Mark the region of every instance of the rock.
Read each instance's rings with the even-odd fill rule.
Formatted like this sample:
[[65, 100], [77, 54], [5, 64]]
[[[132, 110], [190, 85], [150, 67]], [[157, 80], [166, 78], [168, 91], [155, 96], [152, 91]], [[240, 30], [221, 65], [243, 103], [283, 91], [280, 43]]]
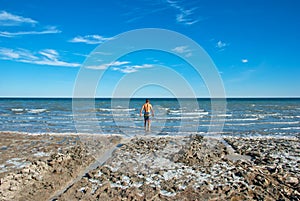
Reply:
[[86, 176], [89, 180], [90, 179], [94, 177], [92, 173], [89, 172], [85, 174], [85, 178]]
[[287, 183], [291, 185], [295, 186], [299, 183], [299, 179], [295, 177], [289, 177], [286, 179], [286, 183]]
[[14, 185], [12, 186], [10, 186], [9, 190], [12, 191], [17, 191], [19, 189], [18, 186]]
[[102, 166], [104, 167], [100, 167], [102, 168], [100, 169], [102, 173], [108, 176], [110, 176], [111, 172], [111, 170], [106, 166]]
[[10, 183], [8, 181], [4, 182], [2, 181], [0, 188], [1, 187], [0, 189], [2, 190], [6, 190], [10, 188]]
[[274, 174], [278, 172], [278, 170], [276, 166], [266, 166], [267, 171], [268, 170], [270, 174]]
[[243, 196], [234, 196], [232, 197], [231, 197], [230, 201], [238, 201], [245, 200], [245, 197]]
[[28, 168], [24, 168], [21, 172], [24, 174], [28, 174], [30, 171], [30, 169]]

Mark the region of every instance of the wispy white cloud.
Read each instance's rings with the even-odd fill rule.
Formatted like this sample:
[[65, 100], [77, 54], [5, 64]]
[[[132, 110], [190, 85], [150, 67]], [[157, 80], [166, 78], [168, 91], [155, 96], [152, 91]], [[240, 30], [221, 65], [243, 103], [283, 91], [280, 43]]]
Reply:
[[177, 53], [184, 53], [189, 52], [188, 46], [179, 46], [174, 48], [171, 50]]
[[85, 68], [96, 70], [105, 70], [109, 67], [111, 67], [112, 70], [117, 71], [128, 74], [129, 73], [133, 73], [138, 71], [139, 70], [147, 68], [152, 68], [153, 66], [152, 64], [134, 65], [130, 65], [131, 62], [127, 61], [117, 61], [113, 62], [104, 64], [98, 65], [85, 66]]
[[[146, 16], [150, 16], [155, 14], [156, 13], [162, 12], [168, 8], [166, 7], [161, 6], [161, 4], [156, 4], [152, 1], [148, 1], [152, 3], [150, 3], [144, 6], [146, 7], [141, 8], [127, 9], [132, 11], [129, 12], [122, 15], [126, 18], [130, 17], [129, 18], [129, 19], [125, 21], [128, 23], [133, 23], [139, 20], [140, 20]], [[158, 6], [158, 8], [155, 7]], [[147, 3], [146, 1], [145, 3]]]
[[5, 11], [1, 11], [0, 14], [0, 26], [16, 26], [23, 25], [25, 24], [34, 26], [35, 25], [38, 23], [37, 21], [30, 18], [27, 18], [25, 17], [12, 14]]
[[5, 11], [1, 11], [0, 14], [0, 27], [6, 27], [11, 26], [18, 27], [18, 29], [20, 29], [24, 26], [29, 25], [35, 28], [31, 28], [34, 30], [25, 30], [27, 31], [19, 30], [14, 31], [16, 32], [6, 31], [4, 30], [0, 31], [0, 37], [5, 37], [9, 38], [26, 35], [34, 35], [51, 34], [55, 34], [60, 33], [62, 32], [56, 28], [58, 27], [52, 26], [45, 26], [47, 27], [35, 26], [40, 23], [39, 22], [30, 18], [25, 17], [17, 15], [15, 15]]
[[107, 63], [99, 65], [97, 65], [85, 66], [85, 68], [97, 70], [104, 70], [108, 68], [109, 67], [114, 67], [123, 65], [131, 63], [127, 61], [114, 61], [116, 62]]
[[180, 54], [185, 54], [185, 57], [188, 57], [192, 56], [192, 53], [188, 46], [178, 46], [172, 49], [172, 51], [173, 51]]
[[44, 56], [46, 58], [50, 60], [54, 60], [59, 56], [57, 51], [52, 49], [44, 49], [46, 50], [39, 51], [39, 54]]
[[145, 64], [141, 65], [128, 65], [120, 67], [117, 67], [113, 68], [113, 70], [118, 71], [119, 71], [126, 74], [131, 73], [137, 72], [139, 70], [148, 68], [152, 68], [154, 66], [151, 64]]
[[96, 52], [91, 53], [93, 54], [106, 55], [107, 56], [108, 55], [112, 55], [112, 53], [108, 52], [94, 51]]
[[167, 0], [166, 2], [172, 7], [178, 11], [179, 12], [176, 16], [176, 20], [179, 24], [180, 23], [187, 25], [192, 25], [198, 22], [199, 22], [199, 18], [195, 18], [195, 17], [194, 13], [196, 9], [197, 11], [197, 7], [194, 7], [190, 9], [187, 9], [181, 5], [179, 1], [171, 0]]
[[226, 43], [220, 40], [219, 40], [216, 45], [217, 48], [222, 49], [229, 45], [229, 44]]
[[84, 36], [78, 36], [68, 41], [74, 43], [78, 43], [95, 44], [100, 44], [106, 41], [114, 39], [112, 38], [108, 38], [98, 35], [88, 35]]
[[5, 60], [9, 60], [18, 62], [35, 64], [42, 65], [56, 66], [71, 67], [77, 67], [81, 65], [77, 63], [72, 63], [63, 61], [59, 59], [59, 54], [56, 50], [50, 49], [45, 49], [35, 53], [25, 49], [16, 49], [4, 48], [0, 48], [0, 59]]
[[242, 61], [241, 59], [242, 63], [248, 63], [248, 59], [242, 59]]
[[50, 27], [44, 30], [40, 31], [26, 31], [12, 32], [0, 31], [0, 36], [5, 37], [13, 37], [25, 35], [36, 35], [49, 34], [53, 34], [60, 33], [62, 32], [55, 27], [53, 26], [51, 27]]

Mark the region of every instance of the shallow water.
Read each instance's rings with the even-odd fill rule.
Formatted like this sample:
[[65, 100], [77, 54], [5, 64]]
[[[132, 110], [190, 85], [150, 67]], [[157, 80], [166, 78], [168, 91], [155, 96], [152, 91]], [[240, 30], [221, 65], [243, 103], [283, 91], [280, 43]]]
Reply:
[[[0, 101], [0, 131], [35, 133], [85, 133], [114, 134], [135, 135], [144, 133], [143, 122], [143, 117], [138, 116], [140, 108], [144, 102], [144, 99], [97, 99], [92, 101], [80, 100], [76, 107], [72, 108], [72, 99], [14, 99], [2, 98]], [[300, 99], [227, 99], [227, 104], [226, 113], [217, 114], [218, 118], [216, 120], [224, 118], [225, 122], [221, 135], [246, 136], [299, 136], [300, 130]], [[212, 110], [210, 99], [199, 99], [196, 101], [192, 99], [151, 99], [155, 112], [155, 116], [152, 120], [151, 132], [146, 134], [165, 135], [179, 135], [195, 133], [206, 135], [210, 128], [221, 126], [219, 122], [211, 118], [215, 115]]]

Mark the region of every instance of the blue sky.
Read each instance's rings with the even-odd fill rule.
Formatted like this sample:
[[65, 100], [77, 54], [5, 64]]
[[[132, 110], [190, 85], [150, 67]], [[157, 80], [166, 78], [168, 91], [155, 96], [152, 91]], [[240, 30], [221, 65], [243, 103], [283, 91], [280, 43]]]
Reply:
[[[72, 97], [74, 87], [78, 73], [87, 57], [95, 48], [104, 43], [114, 40], [116, 35], [135, 29], [150, 28], [158, 28], [171, 30], [189, 37], [201, 46], [208, 54], [216, 66], [223, 81], [227, 97], [300, 97], [300, 50], [300, 16], [299, 12], [300, 0], [245, 0], [241, 1], [233, 0], [193, 0], [139, 0], [107, 1], [85, 0], [70, 1], [52, 0], [29, 0], [25, 1], [15, 0], [0, 0], [0, 97]], [[117, 61], [92, 70], [107, 70], [106, 74], [97, 90], [96, 97], [110, 96], [119, 79], [126, 76], [131, 79], [136, 75], [143, 79], [140, 74], [158, 72], [162, 69], [162, 65], [179, 74], [189, 83], [197, 96], [202, 97], [210, 97], [207, 86], [186, 62], [173, 55], [156, 51], [145, 51], [126, 55]], [[136, 86], [135, 96], [155, 97], [170, 96], [171, 92], [163, 86], [148, 83], [150, 85]], [[183, 45], [174, 48], [173, 52], [189, 54], [189, 46]], [[166, 75], [165, 78], [176, 84], [178, 76], [170, 76]]]

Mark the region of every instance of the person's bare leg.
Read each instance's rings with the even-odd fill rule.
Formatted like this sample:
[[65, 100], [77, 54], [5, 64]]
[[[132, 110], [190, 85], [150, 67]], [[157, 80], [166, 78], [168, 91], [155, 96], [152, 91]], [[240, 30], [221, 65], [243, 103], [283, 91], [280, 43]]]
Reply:
[[148, 119], [148, 131], [150, 131], [151, 123], [150, 119], [149, 121]]

